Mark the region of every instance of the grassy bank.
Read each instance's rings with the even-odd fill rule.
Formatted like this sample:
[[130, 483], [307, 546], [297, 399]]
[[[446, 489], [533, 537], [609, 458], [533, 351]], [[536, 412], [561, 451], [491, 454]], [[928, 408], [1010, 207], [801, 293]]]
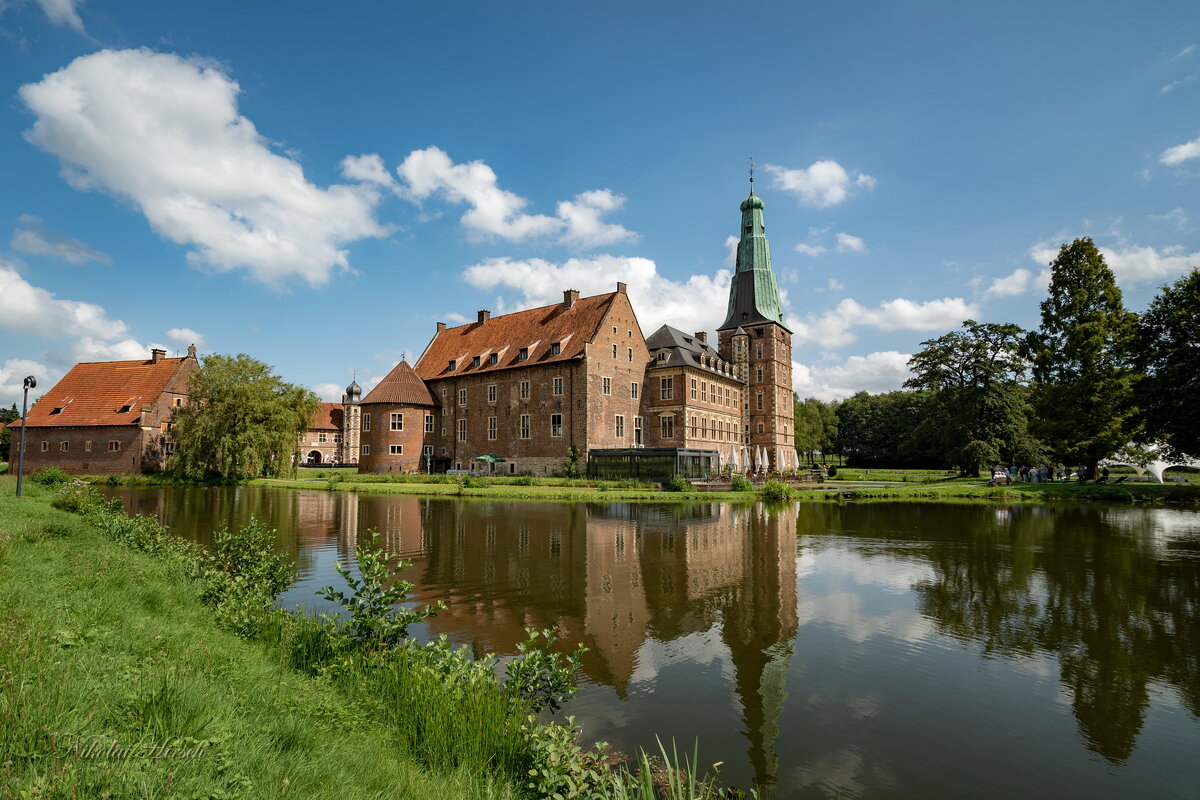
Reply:
[[13, 479], [0, 479], [0, 763], [4, 764], [0, 797], [164, 797], [495, 798], [513, 796], [512, 788], [479, 774], [431, 771], [396, 749], [394, 733], [320, 679], [282, 667], [277, 654], [219, 628], [208, 609], [197, 600], [197, 587], [177, 562], [120, 547], [78, 517], [49, 507], [49, 490], [29, 483], [23, 500], [13, 498]]
[[66, 484], [52, 498], [51, 489], [32, 483], [25, 499], [14, 499], [10, 480], [0, 479], [0, 760], [0, 797], [156, 797], [205, 798], [277, 797], [520, 798], [741, 798], [686, 763], [656, 763], [640, 753], [636, 765], [622, 766], [604, 746], [582, 748], [572, 719], [544, 722], [537, 716], [571, 698], [579, 654], [554, 654], [551, 632], [536, 632], [503, 667], [494, 656], [476, 657], [441, 640], [422, 644], [407, 638], [408, 626], [436, 611], [399, 605], [412, 587], [397, 578], [395, 556], [382, 552], [373, 531], [359, 540], [356, 574], [339, 568], [345, 586], [321, 592], [346, 610], [342, 619], [308, 616], [275, 607], [275, 599], [292, 581], [291, 567], [273, 549], [274, 533], [255, 523], [216, 535], [207, 551], [176, 537], [153, 518], [129, 517], [83, 483]]

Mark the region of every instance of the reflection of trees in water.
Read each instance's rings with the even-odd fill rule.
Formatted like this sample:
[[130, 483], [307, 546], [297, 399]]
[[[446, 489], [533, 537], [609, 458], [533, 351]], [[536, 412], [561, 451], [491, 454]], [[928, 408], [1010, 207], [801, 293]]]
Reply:
[[1164, 544], [1152, 536], [1148, 526], [1133, 535], [1116, 535], [1101, 522], [1101, 512], [1089, 509], [1015, 508], [1005, 517], [992, 508], [958, 508], [961, 525], [939, 537], [936, 529], [920, 528], [924, 552], [936, 571], [935, 579], [917, 584], [921, 611], [935, 621], [943, 633], [982, 644], [984, 651], [1018, 656], [1044, 651], [1057, 656], [1062, 684], [1070, 691], [1076, 718], [1088, 747], [1113, 763], [1124, 761], [1132, 752], [1143, 723], [1152, 682], [1172, 686], [1192, 713], [1200, 716], [1200, 543], [1194, 537]]

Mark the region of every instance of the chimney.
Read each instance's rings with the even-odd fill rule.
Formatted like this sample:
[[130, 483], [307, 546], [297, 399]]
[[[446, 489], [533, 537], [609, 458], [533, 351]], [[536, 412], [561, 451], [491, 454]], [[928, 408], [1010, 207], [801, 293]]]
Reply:
[[166, 353], [165, 349], [152, 348], [151, 353], [151, 363], [157, 363], [165, 357]]
[[617, 293], [626, 294], [627, 292], [627, 287], [626, 283], [622, 282], [617, 282]]
[[197, 353], [196, 346], [194, 343], [188, 346], [187, 353], [187, 357], [193, 359], [193, 360], [197, 359]]
[[572, 308], [575, 303], [579, 298], [579, 290], [570, 289], [568, 290], [564, 290], [563, 309], [568, 310]]
[[478, 324], [482, 325], [490, 319], [490, 310], [478, 310]]
[[707, 331], [697, 331], [694, 335], [697, 340], [704, 344], [707, 344]]
[[436, 322], [436, 332], [441, 332], [445, 330], [447, 326], [445, 322]]

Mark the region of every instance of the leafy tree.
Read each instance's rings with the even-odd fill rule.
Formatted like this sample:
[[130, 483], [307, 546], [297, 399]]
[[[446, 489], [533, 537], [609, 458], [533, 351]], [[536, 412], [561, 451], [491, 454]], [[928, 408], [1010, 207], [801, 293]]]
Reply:
[[1051, 266], [1051, 280], [1048, 297], [1041, 305], [1041, 327], [1027, 338], [1033, 369], [1034, 431], [1060, 460], [1096, 467], [1098, 462], [1127, 444], [1135, 432], [1132, 398], [1134, 374], [1130, 366], [1130, 345], [1136, 319], [1124, 306], [1112, 272], [1090, 238], [1085, 237], [1063, 246]]
[[1200, 416], [1195, 409], [1200, 393], [1200, 269], [1195, 268], [1172, 285], [1163, 286], [1139, 320], [1134, 345], [1136, 369], [1146, 376], [1137, 386], [1136, 396], [1145, 426], [1143, 436], [1148, 441], [1162, 442], [1169, 456], [1178, 457], [1185, 454], [1200, 458]]
[[908, 361], [913, 377], [904, 384], [910, 388], [930, 390], [927, 413], [916, 435], [934, 446], [945, 461], [959, 467], [962, 475], [977, 475], [981, 466], [1025, 447], [1027, 438], [1026, 399], [1022, 382], [1028, 371], [1027, 361], [1022, 354], [1024, 330], [1013, 324], [980, 323], [966, 319], [961, 329], [922, 343], [922, 349]]
[[21, 418], [15, 402], [10, 409], [6, 409], [0, 408], [0, 424], [5, 426], [0, 431], [0, 461], [7, 461], [9, 457], [12, 437], [12, 430], [6, 425]]
[[201, 368], [192, 375], [189, 386], [190, 402], [177, 412], [173, 431], [176, 451], [170, 462], [170, 469], [190, 478], [218, 477], [239, 479], [261, 475], [279, 475], [291, 471], [296, 458], [300, 434], [307, 429], [311, 418], [319, 407], [319, 401], [310, 391], [285, 382], [274, 374], [271, 367], [244, 354], [235, 356], [213, 355], [205, 357]]
[[860, 466], [918, 467], [937, 465], [936, 455], [915, 434], [926, 412], [929, 393], [921, 391], [895, 391], [876, 395], [860, 392], [837, 405], [837, 449], [851, 465]]
[[794, 417], [795, 447], [799, 452], [807, 454], [810, 461], [814, 460], [816, 451], [827, 455], [836, 447], [838, 419], [833, 404], [823, 402], [815, 398], [807, 398], [801, 402], [797, 397], [794, 401]]

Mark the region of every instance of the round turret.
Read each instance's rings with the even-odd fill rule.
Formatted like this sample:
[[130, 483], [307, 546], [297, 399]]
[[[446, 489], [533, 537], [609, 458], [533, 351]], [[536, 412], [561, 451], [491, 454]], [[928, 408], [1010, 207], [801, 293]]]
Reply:
[[362, 392], [361, 388], [356, 381], [353, 381], [346, 389], [347, 402], [352, 403], [357, 403], [360, 401]]

